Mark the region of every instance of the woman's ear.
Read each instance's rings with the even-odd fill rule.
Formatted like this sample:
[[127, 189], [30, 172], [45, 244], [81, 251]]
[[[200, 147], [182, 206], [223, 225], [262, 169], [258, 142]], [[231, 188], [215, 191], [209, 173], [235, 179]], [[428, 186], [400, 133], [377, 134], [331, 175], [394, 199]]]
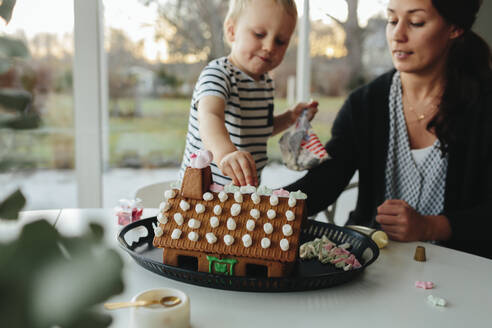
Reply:
[[463, 29], [458, 27], [452, 24], [450, 34], [450, 39], [454, 39], [459, 38], [462, 34], [463, 36], [464, 31]]
[[231, 19], [229, 19], [224, 22], [225, 30], [225, 34], [226, 40], [229, 44], [233, 42], [234, 42], [235, 36], [235, 25], [233, 20]]

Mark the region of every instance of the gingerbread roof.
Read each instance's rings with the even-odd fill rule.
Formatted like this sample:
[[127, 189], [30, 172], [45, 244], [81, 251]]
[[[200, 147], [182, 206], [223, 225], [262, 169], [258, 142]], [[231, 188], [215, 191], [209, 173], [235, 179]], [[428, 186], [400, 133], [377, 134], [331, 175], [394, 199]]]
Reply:
[[[270, 205], [270, 196], [260, 196], [260, 202], [256, 205], [251, 198], [251, 194], [242, 194], [242, 202], [236, 201], [233, 193], [227, 193], [228, 199], [222, 202], [219, 198], [219, 194], [215, 192], [210, 192], [214, 199], [208, 201], [188, 198], [179, 195], [179, 190], [174, 190], [174, 197], [167, 199], [161, 208], [162, 212], [159, 225], [163, 232], [161, 236], [154, 238], [154, 245], [158, 247], [198, 251], [214, 254], [256, 258], [286, 262], [292, 262], [296, 259], [299, 246], [299, 239], [301, 224], [305, 215], [305, 201], [297, 198], [293, 207], [289, 206], [289, 197], [278, 197], [278, 205]], [[243, 237], [247, 233], [251, 238], [251, 245], [247, 248], [243, 242]], [[213, 233], [216, 238], [216, 243], [208, 243], [206, 233]], [[289, 246], [288, 250], [282, 250], [279, 243], [283, 239], [287, 239]], [[229, 230], [227, 223], [230, 217], [237, 223], [235, 229]], [[292, 228], [292, 234], [286, 236], [283, 231], [283, 226], [287, 224]], [[226, 235], [231, 235], [235, 239], [231, 245], [227, 245], [224, 239]], [[178, 239], [173, 239], [171, 235], [175, 229], [179, 229], [182, 233]], [[219, 225], [213, 228], [210, 221], [211, 217], [218, 217]], [[271, 245], [267, 248], [263, 248], [261, 242], [263, 238], [268, 238]], [[231, 208], [235, 204], [239, 204], [241, 209], [239, 213], [231, 213]], [[181, 214], [184, 220], [180, 226], [174, 218], [175, 214]], [[265, 232], [264, 224], [271, 223], [273, 230], [270, 234]], [[253, 220], [255, 225], [251, 232], [246, 226], [248, 220]], [[249, 212], [256, 208], [259, 212], [259, 217], [254, 219]], [[195, 232], [198, 238], [195, 242], [189, 238], [189, 232]], [[271, 220], [267, 215], [268, 210], [274, 210], [276, 214]], [[201, 204], [206, 208], [203, 212], [196, 210], [196, 204]], [[189, 209], [185, 210], [179, 205], [183, 201], [189, 204]], [[191, 218], [200, 222], [199, 228], [190, 223]], [[218, 204], [221, 208], [221, 214], [214, 213], [214, 208]], [[291, 211], [295, 215], [288, 220], [286, 216], [286, 211]]]

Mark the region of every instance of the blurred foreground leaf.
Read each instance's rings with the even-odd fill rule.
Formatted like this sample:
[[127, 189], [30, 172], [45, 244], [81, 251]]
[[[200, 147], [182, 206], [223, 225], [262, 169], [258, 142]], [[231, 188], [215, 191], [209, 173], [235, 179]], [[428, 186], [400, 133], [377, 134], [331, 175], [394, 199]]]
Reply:
[[123, 263], [117, 252], [104, 246], [101, 240], [102, 227], [95, 225], [85, 235], [74, 237], [65, 237], [59, 234], [57, 230], [44, 219], [26, 225], [17, 240], [7, 244], [0, 244], [0, 288], [2, 292], [0, 299], [0, 318], [2, 318], [2, 326], [9, 327], [37, 328], [58, 326], [66, 328], [89, 327], [107, 327], [111, 322], [111, 317], [102, 313], [94, 311], [94, 306], [123, 291], [123, 283], [121, 274]]
[[6, 198], [0, 205], [0, 218], [8, 220], [17, 220], [19, 211], [25, 206], [26, 200], [19, 188], [13, 193]]
[[16, 0], [2, 0], [4, 1], [0, 1], [0, 17], [3, 17], [7, 23], [10, 21], [12, 14], [13, 8], [16, 2]]
[[7, 109], [19, 111], [24, 111], [32, 100], [32, 97], [30, 93], [24, 90], [20, 89], [4, 88], [0, 88], [0, 105]]

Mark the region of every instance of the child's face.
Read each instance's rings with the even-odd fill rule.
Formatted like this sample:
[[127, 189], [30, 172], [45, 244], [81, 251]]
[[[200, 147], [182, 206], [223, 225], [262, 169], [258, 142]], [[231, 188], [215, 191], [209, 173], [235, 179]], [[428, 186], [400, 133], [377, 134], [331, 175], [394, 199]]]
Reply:
[[290, 15], [284, 10], [282, 6], [270, 0], [252, 0], [235, 21], [226, 22], [226, 35], [232, 47], [230, 57], [232, 63], [254, 79], [258, 80], [261, 75], [275, 68], [281, 63], [287, 48], [296, 24], [296, 18]]

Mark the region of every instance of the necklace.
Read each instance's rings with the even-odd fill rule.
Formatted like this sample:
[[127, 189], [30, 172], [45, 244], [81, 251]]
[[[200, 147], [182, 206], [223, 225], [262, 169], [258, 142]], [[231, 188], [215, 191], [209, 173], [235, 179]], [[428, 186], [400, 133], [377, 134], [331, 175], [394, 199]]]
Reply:
[[427, 108], [422, 111], [423, 112], [418, 112], [415, 107], [414, 105], [411, 105], [407, 97], [404, 97], [408, 106], [409, 111], [413, 113], [417, 120], [417, 122], [420, 122], [427, 118], [433, 114], [438, 110], [440, 102], [439, 103], [440, 97], [435, 97], [433, 101], [425, 107]]

